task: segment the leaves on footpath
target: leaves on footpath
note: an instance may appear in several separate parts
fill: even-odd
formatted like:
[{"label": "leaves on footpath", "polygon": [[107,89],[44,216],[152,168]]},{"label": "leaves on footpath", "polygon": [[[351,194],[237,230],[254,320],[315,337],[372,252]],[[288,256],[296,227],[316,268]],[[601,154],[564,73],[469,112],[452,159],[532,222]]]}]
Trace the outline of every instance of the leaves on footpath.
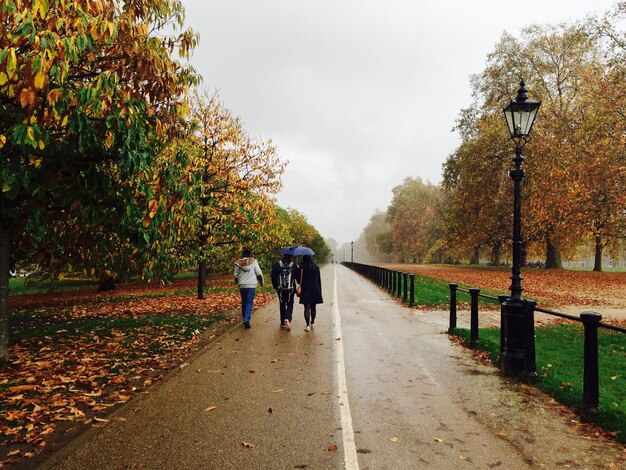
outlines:
[{"label": "leaves on footpath", "polygon": [[[97,427],[112,425],[111,421],[123,424],[127,419],[106,417],[116,406],[126,402],[163,377],[167,370],[186,365],[191,352],[200,344],[202,332],[217,322],[230,323],[239,321],[240,295],[232,287],[232,280],[226,276],[211,279],[212,293],[204,300],[195,299],[190,293],[180,293],[195,284],[195,280],[179,281],[168,287],[137,285],[126,286],[109,293],[79,292],[14,296],[11,300],[13,316],[11,322],[12,337],[18,341],[10,347],[11,363],[0,371],[0,405],[3,410],[0,422],[0,464],[40,453],[50,442],[65,439],[72,434],[67,432],[86,425]],[[258,292],[254,306],[259,308],[274,299],[270,294]]]}]

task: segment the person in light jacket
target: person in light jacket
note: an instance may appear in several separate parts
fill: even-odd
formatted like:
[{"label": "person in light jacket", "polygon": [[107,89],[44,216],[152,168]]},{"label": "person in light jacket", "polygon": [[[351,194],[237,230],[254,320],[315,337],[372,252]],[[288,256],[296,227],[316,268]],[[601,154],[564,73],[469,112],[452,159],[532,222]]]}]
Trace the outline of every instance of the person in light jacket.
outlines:
[{"label": "person in light jacket", "polygon": [[304,305],[304,316],[306,324],[305,331],[309,331],[315,326],[316,312],[316,305],[323,303],[320,271],[318,266],[314,263],[309,255],[305,255],[300,266],[301,294],[299,303]]},{"label": "person in light jacket", "polygon": [[235,262],[234,273],[234,279],[240,290],[242,306],[243,323],[246,329],[250,329],[250,323],[253,305],[257,284],[263,285],[263,275],[259,265],[256,259],[252,257],[252,252],[250,248],[246,247],[242,249],[242,258]]}]

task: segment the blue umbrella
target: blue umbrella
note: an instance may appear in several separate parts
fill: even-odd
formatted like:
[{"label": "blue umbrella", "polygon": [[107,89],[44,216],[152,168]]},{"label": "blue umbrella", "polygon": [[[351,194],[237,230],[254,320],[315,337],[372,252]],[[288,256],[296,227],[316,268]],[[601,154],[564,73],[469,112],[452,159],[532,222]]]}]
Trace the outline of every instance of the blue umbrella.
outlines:
[{"label": "blue umbrella", "polygon": [[289,246],[284,248],[279,252],[282,254],[286,254],[294,256],[298,256],[307,255],[311,256],[315,254],[313,250],[307,247],[303,246]]}]

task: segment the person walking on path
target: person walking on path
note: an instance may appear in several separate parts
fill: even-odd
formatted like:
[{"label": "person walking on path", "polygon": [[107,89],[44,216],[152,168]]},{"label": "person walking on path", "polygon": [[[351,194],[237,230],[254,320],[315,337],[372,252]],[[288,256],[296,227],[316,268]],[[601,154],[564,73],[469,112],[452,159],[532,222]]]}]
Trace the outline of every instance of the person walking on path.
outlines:
[{"label": "person walking on path", "polygon": [[292,256],[288,254],[284,254],[282,259],[274,264],[272,268],[271,278],[273,287],[276,291],[279,299],[280,317],[280,328],[290,330],[291,325],[296,285],[299,273],[299,269],[295,262],[292,261]]},{"label": "person walking on path", "polygon": [[250,329],[250,323],[253,305],[257,284],[263,285],[264,280],[262,272],[256,259],[252,257],[252,252],[250,248],[246,247],[242,249],[242,258],[235,262],[234,273],[234,279],[240,290],[243,320],[244,325],[246,329]]},{"label": "person walking on path", "polygon": [[304,316],[306,324],[305,331],[309,331],[314,327],[316,316],[316,305],[323,303],[320,271],[318,266],[314,263],[309,255],[304,255],[302,263],[300,267],[300,276],[299,274],[301,292],[300,301],[299,303],[304,305]]}]

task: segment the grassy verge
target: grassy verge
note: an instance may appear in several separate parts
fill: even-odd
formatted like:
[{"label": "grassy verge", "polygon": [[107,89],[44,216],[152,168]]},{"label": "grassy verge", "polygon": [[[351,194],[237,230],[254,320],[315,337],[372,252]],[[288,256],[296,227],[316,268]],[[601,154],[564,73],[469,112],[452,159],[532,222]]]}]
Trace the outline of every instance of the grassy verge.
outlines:
[{"label": "grassy verge", "polygon": [[[582,326],[577,324],[547,326],[536,329],[536,358],[539,377],[537,385],[540,389],[549,393],[560,402],[577,409],[582,406],[583,380],[583,349],[584,339]],[[599,348],[600,391],[600,411],[596,424],[608,431],[616,433],[616,438],[619,442],[626,443],[626,335],[619,333],[601,329],[598,336]],[[479,348],[487,352],[495,365],[499,364],[500,346],[500,329],[480,329],[479,336],[480,340]],[[470,331],[463,329],[458,329],[454,332],[469,343]]]},{"label": "grassy verge", "polygon": [[9,285],[10,295],[17,295],[53,292],[70,292],[84,290],[89,288],[94,289],[98,284],[96,280],[80,279],[50,280],[27,281],[26,277],[17,277],[9,279]]},{"label": "grassy verge", "polygon": [[[415,301],[416,305],[429,308],[439,308],[449,306],[450,291],[449,282],[442,280],[422,275],[415,275]],[[457,300],[463,308],[463,304],[469,304],[470,300],[469,294],[464,292],[457,292]],[[479,305],[486,307],[492,307],[495,305],[500,306],[499,302],[492,301],[479,297]],[[486,289],[481,291],[481,294],[497,297],[497,292]],[[472,287],[463,284],[459,284],[458,288],[465,289]],[[407,283],[407,288],[410,289],[410,279]],[[401,290],[405,284],[401,281]]]}]

